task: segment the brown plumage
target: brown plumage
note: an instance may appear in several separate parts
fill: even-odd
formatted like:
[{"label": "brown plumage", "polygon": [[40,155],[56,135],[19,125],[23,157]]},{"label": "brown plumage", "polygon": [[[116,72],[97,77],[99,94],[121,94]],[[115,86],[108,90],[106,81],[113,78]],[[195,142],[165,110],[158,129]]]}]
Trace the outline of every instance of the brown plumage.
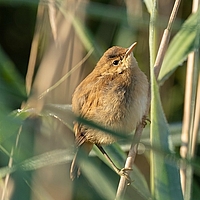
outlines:
[{"label": "brown plumage", "polygon": [[[72,100],[72,111],[78,116],[85,118],[109,129],[119,132],[127,134],[132,132],[145,114],[147,102],[148,90],[148,82],[146,76],[139,68],[136,59],[132,56],[132,51],[136,43],[135,43],[128,48],[124,48],[115,46],[107,50],[101,58],[94,69],[79,85],[74,92]],[[116,141],[115,137],[109,134],[76,122],[74,124],[74,129],[77,147],[82,147],[88,154],[91,150],[94,143],[98,146],[110,144]],[[79,173],[77,175],[77,170],[76,163],[77,155],[75,155],[71,168],[71,178],[74,179]]]}]

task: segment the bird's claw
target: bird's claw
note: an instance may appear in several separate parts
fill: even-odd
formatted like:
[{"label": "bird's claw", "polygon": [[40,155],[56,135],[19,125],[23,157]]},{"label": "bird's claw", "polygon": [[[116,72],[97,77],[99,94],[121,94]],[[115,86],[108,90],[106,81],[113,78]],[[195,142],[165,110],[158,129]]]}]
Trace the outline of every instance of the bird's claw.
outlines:
[{"label": "bird's claw", "polygon": [[146,117],[148,116],[143,116],[142,121],[143,128],[145,128],[147,124],[147,120],[150,124],[151,122],[151,120]]},{"label": "bird's claw", "polygon": [[119,169],[118,173],[120,176],[124,176],[126,179],[128,183],[126,184],[129,185],[133,182],[130,177],[129,174],[129,172],[133,170],[132,168],[121,168],[123,169]]}]

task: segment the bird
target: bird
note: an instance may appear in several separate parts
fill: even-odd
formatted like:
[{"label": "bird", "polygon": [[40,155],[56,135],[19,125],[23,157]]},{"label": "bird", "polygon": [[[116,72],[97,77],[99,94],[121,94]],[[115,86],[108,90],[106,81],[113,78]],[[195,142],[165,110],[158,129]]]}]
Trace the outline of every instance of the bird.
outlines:
[{"label": "bird", "polygon": [[[77,116],[93,122],[107,129],[115,131],[119,133],[130,134],[137,126],[137,125],[143,121],[147,107],[149,83],[147,77],[138,66],[138,64],[132,52],[136,45],[135,41],[129,48],[125,48],[117,46],[113,46],[106,51],[100,59],[91,73],[78,85],[73,94],[72,99],[72,111]],[[88,155],[95,144],[106,157],[113,167],[114,170],[120,175],[124,175],[130,180],[125,170],[132,170],[130,169],[118,169],[105,151],[102,146],[111,144],[117,141],[117,137],[113,135],[96,128],[89,126],[78,121],[74,121],[74,131],[77,150],[71,164],[70,177],[73,180],[80,176],[80,168],[77,163],[79,151],[84,150]]]}]

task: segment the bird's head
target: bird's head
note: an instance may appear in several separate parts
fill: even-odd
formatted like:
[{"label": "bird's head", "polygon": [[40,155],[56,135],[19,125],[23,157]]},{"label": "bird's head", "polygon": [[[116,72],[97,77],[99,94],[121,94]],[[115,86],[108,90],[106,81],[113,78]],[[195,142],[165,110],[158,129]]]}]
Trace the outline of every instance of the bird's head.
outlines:
[{"label": "bird's head", "polygon": [[136,42],[133,44],[128,48],[123,48],[118,46],[114,46],[108,49],[103,55],[97,64],[95,71],[98,71],[98,73],[103,74],[101,75],[120,73],[119,74],[126,70],[127,69],[135,67],[137,67],[137,63],[132,53],[133,50],[136,45]]}]

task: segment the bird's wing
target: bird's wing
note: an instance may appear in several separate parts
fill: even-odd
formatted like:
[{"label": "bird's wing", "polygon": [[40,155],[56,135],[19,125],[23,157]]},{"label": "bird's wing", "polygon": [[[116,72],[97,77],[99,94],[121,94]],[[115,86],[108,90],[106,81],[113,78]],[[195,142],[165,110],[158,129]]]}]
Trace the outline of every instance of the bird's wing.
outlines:
[{"label": "bird's wing", "polygon": [[[73,112],[78,116],[82,117],[86,119],[92,120],[96,112],[97,107],[101,105],[101,100],[102,99],[98,98],[98,93],[102,91],[99,90],[99,80],[98,78],[94,79],[90,79],[89,76],[76,88],[76,89],[73,96],[72,103]],[[76,140],[77,147],[83,144],[86,140],[87,131],[87,127],[82,124],[75,122],[74,125],[74,129]]]}]

